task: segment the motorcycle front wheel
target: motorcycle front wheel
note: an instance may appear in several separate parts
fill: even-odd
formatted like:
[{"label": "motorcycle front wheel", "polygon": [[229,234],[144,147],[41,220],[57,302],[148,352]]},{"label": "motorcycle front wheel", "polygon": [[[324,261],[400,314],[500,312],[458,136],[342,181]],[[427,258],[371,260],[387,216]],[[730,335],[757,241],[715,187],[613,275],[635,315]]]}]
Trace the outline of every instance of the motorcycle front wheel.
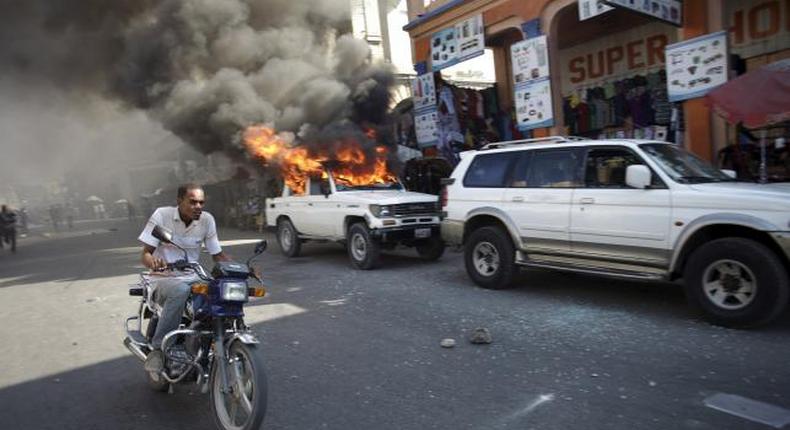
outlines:
[{"label": "motorcycle front wheel", "polygon": [[228,383],[230,390],[226,393],[222,393],[222,380],[219,373],[219,363],[220,357],[215,358],[212,368],[210,398],[216,425],[222,430],[258,430],[263,422],[267,405],[267,379],[261,354],[256,345],[249,345],[236,341],[231,344],[227,352],[227,369]]}]

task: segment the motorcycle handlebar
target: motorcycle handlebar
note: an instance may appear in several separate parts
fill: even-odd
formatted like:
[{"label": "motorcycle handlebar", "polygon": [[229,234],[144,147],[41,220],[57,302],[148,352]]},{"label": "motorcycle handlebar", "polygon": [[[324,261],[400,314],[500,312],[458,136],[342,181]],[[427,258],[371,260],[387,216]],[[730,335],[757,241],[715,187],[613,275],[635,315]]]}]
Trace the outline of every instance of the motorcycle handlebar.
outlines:
[{"label": "motorcycle handlebar", "polygon": [[194,263],[188,262],[184,260],[180,260],[173,263],[167,263],[165,267],[158,271],[179,271],[192,270],[196,274],[203,280],[207,281],[211,281],[212,279],[206,272],[204,268],[198,263]]},{"label": "motorcycle handlebar", "polygon": [[[167,263],[165,268],[160,271],[172,271],[174,270],[179,271],[192,270],[200,279],[211,282],[212,278],[199,263],[192,263],[184,260],[180,260],[173,263]],[[249,276],[257,281],[262,285],[266,286],[263,281],[254,271],[250,270]]]}]

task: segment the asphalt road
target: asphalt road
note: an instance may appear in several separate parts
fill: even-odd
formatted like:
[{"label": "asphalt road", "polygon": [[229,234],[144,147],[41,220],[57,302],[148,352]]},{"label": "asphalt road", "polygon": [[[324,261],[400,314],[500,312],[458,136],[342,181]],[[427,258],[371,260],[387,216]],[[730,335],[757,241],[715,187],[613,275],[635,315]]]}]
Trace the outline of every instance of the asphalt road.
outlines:
[{"label": "asphalt road", "polygon": [[[516,287],[502,292],[477,289],[465,275],[461,253],[447,253],[438,263],[423,263],[409,249],[386,255],[382,269],[366,272],[351,270],[343,249],[334,244],[309,244],[303,247],[304,257],[289,260],[281,256],[273,240],[260,265],[271,288],[269,295],[247,307],[249,321],[262,339],[268,368],[270,402],[264,429],[769,429],[773,427],[706,407],[706,400],[719,393],[732,394],[776,406],[774,424],[790,413],[790,314],[760,330],[740,331],[710,326],[687,308],[681,289],[676,285],[626,282],[538,271],[523,272]],[[173,394],[154,393],[146,386],[141,364],[122,345],[124,319],[136,310],[136,298],[127,296],[127,286],[136,282],[140,247],[135,239],[140,225],[117,222],[79,224],[79,231],[21,240],[18,254],[0,251],[0,339],[0,429],[213,429],[208,398],[189,386],[179,386]],[[221,229],[226,251],[240,259],[250,254],[258,234]],[[489,329],[494,339],[491,345],[473,345],[466,339],[478,326]],[[745,415],[758,416],[758,407],[738,403]],[[442,339],[454,338],[458,344],[451,350],[439,347]]]}]

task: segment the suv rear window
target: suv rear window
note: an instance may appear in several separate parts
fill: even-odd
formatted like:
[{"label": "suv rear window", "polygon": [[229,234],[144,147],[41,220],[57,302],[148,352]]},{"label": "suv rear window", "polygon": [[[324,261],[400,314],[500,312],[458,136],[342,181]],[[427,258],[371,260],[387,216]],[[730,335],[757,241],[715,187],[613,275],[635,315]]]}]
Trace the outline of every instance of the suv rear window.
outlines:
[{"label": "suv rear window", "polygon": [[463,183],[464,187],[493,188],[498,188],[505,187],[505,179],[508,173],[508,168],[512,160],[518,156],[518,153],[512,152],[501,152],[503,153],[485,154],[476,156],[467,170]]}]

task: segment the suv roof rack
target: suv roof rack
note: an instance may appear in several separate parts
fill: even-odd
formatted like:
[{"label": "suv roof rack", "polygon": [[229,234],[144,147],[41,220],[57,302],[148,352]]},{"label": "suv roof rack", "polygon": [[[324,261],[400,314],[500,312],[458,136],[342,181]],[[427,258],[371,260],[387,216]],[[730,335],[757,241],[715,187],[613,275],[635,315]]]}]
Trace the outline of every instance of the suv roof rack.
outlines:
[{"label": "suv roof rack", "polygon": [[579,141],[588,140],[586,138],[574,136],[549,136],[537,138],[516,140],[510,141],[490,143],[482,147],[481,150],[496,149],[511,146],[534,143],[558,143]]}]

